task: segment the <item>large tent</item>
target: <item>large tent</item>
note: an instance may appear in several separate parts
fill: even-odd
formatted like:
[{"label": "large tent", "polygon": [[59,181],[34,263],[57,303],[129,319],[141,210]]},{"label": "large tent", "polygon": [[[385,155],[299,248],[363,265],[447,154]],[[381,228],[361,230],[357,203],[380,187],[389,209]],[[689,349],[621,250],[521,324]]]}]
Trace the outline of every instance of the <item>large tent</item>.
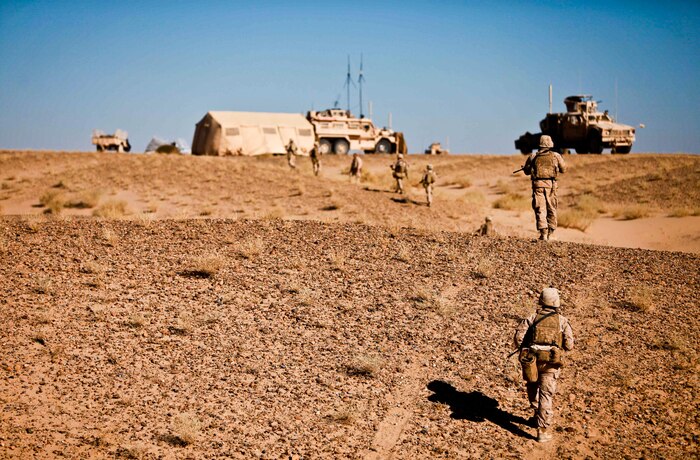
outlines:
[{"label": "large tent", "polygon": [[196,155],[242,155],[281,154],[285,153],[285,147],[291,138],[299,148],[299,154],[304,154],[310,151],[314,142],[314,133],[312,124],[301,114],[281,113],[210,111],[196,125],[192,148],[192,153]]}]

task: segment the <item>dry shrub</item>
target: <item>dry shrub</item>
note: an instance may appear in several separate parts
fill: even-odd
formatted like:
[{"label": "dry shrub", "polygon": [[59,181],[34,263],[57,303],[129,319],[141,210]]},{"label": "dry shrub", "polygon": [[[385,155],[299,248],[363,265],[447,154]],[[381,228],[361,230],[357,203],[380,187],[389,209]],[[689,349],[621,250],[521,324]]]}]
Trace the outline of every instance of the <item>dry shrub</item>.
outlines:
[{"label": "dry shrub", "polygon": [[383,365],[383,361],[379,358],[375,356],[363,355],[359,355],[346,365],[346,370],[349,375],[354,376],[375,377],[378,373]]},{"label": "dry shrub", "polygon": [[345,267],[346,258],[344,254],[340,252],[334,252],[330,254],[330,260],[332,268],[341,272]]},{"label": "dry shrub", "polygon": [[33,217],[28,217],[24,220],[24,224],[26,229],[29,233],[35,233],[39,230],[40,226],[40,221],[38,218],[31,216]]},{"label": "dry shrub", "polygon": [[246,259],[254,259],[258,257],[263,253],[265,246],[264,240],[258,236],[254,238],[248,239],[240,243],[238,250],[238,254],[242,257]]},{"label": "dry shrub", "polygon": [[655,308],[653,293],[650,287],[644,286],[640,286],[631,289],[627,292],[626,301],[627,306],[637,311],[644,313],[652,312]]},{"label": "dry shrub", "polygon": [[169,331],[173,334],[182,336],[191,334],[193,331],[193,324],[191,318],[187,317],[180,317],[175,320],[174,324],[169,326]]},{"label": "dry shrub", "polygon": [[135,214],[132,221],[136,222],[139,226],[144,227],[150,227],[150,226],[155,219],[153,215],[143,212]]},{"label": "dry shrub", "polygon": [[66,199],[64,193],[56,190],[49,190],[42,195],[39,200],[41,204],[47,208],[46,211],[47,212],[56,214],[62,211],[66,204]]},{"label": "dry shrub", "polygon": [[146,323],[146,319],[144,315],[140,313],[136,313],[132,314],[126,322],[126,326],[133,328],[139,328],[143,327]]},{"label": "dry shrub", "polygon": [[216,275],[224,265],[226,260],[222,255],[214,253],[211,254],[191,259],[189,267],[187,271],[190,275],[206,278],[210,278]]},{"label": "dry shrub", "polygon": [[471,190],[473,191],[468,191],[459,197],[458,200],[466,204],[473,205],[479,205],[485,203],[485,197],[481,191],[475,190]]},{"label": "dry shrub", "polygon": [[462,189],[469,188],[472,184],[471,180],[469,178],[465,177],[461,177],[456,179],[449,182],[449,185],[455,186],[458,188]]},{"label": "dry shrub", "polygon": [[199,213],[200,216],[210,216],[213,212],[213,210],[209,207],[204,207]]},{"label": "dry shrub", "polygon": [[595,219],[596,215],[579,209],[569,208],[570,209],[565,209],[559,212],[558,217],[558,225],[565,228],[572,228],[584,231],[590,226]]},{"label": "dry shrub", "polygon": [[435,294],[422,287],[417,289],[413,292],[412,299],[416,304],[416,306],[420,308],[433,311],[444,317],[449,318],[455,314],[457,310],[457,306],[442,295]]},{"label": "dry shrub", "polygon": [[321,208],[322,211],[331,211],[340,209],[343,206],[337,201],[333,201],[332,203]]},{"label": "dry shrub", "polygon": [[70,208],[83,209],[88,209],[93,208],[97,206],[101,198],[102,192],[97,190],[92,190],[90,191],[85,191],[81,192],[66,202],[66,207]]},{"label": "dry shrub", "polygon": [[331,413],[330,417],[333,421],[345,425],[349,425],[353,424],[355,420],[354,411],[350,408],[343,408]]},{"label": "dry shrub", "polygon": [[696,216],[700,215],[700,207],[693,208],[689,207],[679,207],[681,208],[676,208],[671,211],[667,216],[677,218],[691,216]]},{"label": "dry shrub", "polygon": [[575,207],[584,212],[587,212],[591,214],[603,214],[608,210],[604,203],[600,201],[597,197],[587,194],[578,197],[576,202]]},{"label": "dry shrub", "polygon": [[495,273],[496,269],[496,263],[492,259],[486,258],[481,258],[477,263],[473,273],[475,277],[484,279],[492,277]]},{"label": "dry shrub", "polygon": [[80,271],[86,274],[101,274],[105,272],[105,268],[95,261],[88,261],[81,264]]},{"label": "dry shrub", "polygon": [[53,283],[49,277],[44,275],[39,275],[34,278],[33,287],[33,292],[40,294],[51,294],[53,291]]},{"label": "dry shrub", "polygon": [[267,212],[262,216],[262,219],[267,220],[278,220],[283,219],[286,215],[286,213],[284,209],[278,205],[275,205],[274,207]]},{"label": "dry shrub", "polygon": [[529,209],[531,207],[530,200],[525,196],[521,194],[515,193],[509,193],[499,198],[493,203],[493,207],[497,209],[512,210],[520,211]]},{"label": "dry shrub", "polygon": [[128,213],[128,206],[126,202],[122,200],[109,200],[103,204],[93,211],[93,216],[111,219],[118,218],[122,217]]},{"label": "dry shrub", "polygon": [[108,228],[104,228],[102,231],[102,236],[107,246],[114,246],[116,243],[118,239],[116,233],[112,230]]},{"label": "dry shrub", "polygon": [[194,414],[183,413],[175,416],[173,420],[173,437],[180,441],[184,445],[191,445],[195,443],[200,435],[201,429],[202,428],[201,423]]},{"label": "dry shrub", "polygon": [[394,257],[394,259],[402,262],[406,262],[406,263],[410,262],[411,256],[410,251],[402,244],[400,244],[398,249]]},{"label": "dry shrub", "polygon": [[623,220],[632,220],[649,216],[650,213],[648,207],[643,205],[636,204],[634,205],[630,205],[624,206],[616,210],[613,215],[614,217],[619,218]]}]

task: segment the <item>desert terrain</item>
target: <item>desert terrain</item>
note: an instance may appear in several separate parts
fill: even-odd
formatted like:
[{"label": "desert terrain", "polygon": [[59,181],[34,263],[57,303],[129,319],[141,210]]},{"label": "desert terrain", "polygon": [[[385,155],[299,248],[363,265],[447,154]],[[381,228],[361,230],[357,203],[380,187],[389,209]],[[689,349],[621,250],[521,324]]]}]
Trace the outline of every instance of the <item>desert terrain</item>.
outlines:
[{"label": "desert terrain", "polygon": [[[397,458],[688,458],[697,456],[700,432],[698,292],[700,283],[700,157],[689,155],[566,156],[570,169],[560,181],[560,228],[557,242],[536,243],[527,176],[510,174],[525,160],[522,156],[409,156],[411,189],[405,199],[391,192],[390,156],[367,156],[362,184],[349,183],[347,157],[324,157],[321,177],[313,177],[309,160],[300,157],[298,170],[290,171],[283,157],[237,158],[50,152],[0,152],[0,311],[5,325],[0,331],[0,458]],[[510,357],[513,328],[535,308],[538,290],[551,284],[561,290],[564,313],[572,323],[577,342],[562,373],[556,406],[554,442],[538,445],[516,357]],[[439,177],[432,209],[425,206],[419,173],[431,161]],[[472,235],[487,214],[493,217],[499,236],[492,238]]]}]

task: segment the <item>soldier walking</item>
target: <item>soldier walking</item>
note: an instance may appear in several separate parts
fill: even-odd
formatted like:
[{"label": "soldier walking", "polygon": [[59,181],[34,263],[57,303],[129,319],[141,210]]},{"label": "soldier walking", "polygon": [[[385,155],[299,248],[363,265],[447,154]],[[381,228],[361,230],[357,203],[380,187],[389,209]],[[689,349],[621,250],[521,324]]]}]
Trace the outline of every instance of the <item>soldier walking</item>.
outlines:
[{"label": "soldier walking", "polygon": [[428,207],[431,207],[433,199],[433,185],[436,180],[436,175],[431,164],[426,165],[426,170],[420,182],[423,186],[426,192],[427,202]]},{"label": "soldier walking", "polygon": [[404,159],[404,155],[398,153],[397,160],[394,164],[390,166],[392,170],[392,174],[396,181],[396,188],[395,192],[397,192],[401,194],[405,193],[403,185],[403,180],[408,178],[408,166]]},{"label": "soldier walking", "polygon": [[515,346],[520,348],[519,360],[522,366],[530,407],[536,411],[534,417],[537,425],[539,442],[546,442],[552,440],[553,400],[557,390],[557,383],[563,364],[563,351],[573,350],[574,340],[572,329],[567,318],[560,314],[560,299],[558,290],[553,288],[546,288],[541,291],[539,301],[540,309],[521,322],[516,330],[514,338]]},{"label": "soldier walking", "polygon": [[298,149],[293,139],[290,139],[286,146],[287,158],[288,164],[291,169],[296,169],[296,156],[298,152]]},{"label": "soldier walking", "polygon": [[531,176],[532,188],[532,206],[535,213],[537,228],[540,234],[539,239],[545,241],[553,239],[553,234],[557,226],[557,173],[564,173],[566,168],[564,161],[560,154],[552,150],[554,146],[551,137],[547,135],[542,135],[539,143],[540,149],[528,157],[523,168],[525,174]]},{"label": "soldier walking", "polygon": [[350,176],[351,182],[359,183],[361,180],[361,178],[363,163],[358,153],[354,153],[352,159],[350,167]]},{"label": "soldier walking", "polygon": [[315,176],[318,176],[321,168],[320,157],[321,154],[319,150],[319,144],[316,140],[312,149],[310,153],[310,157],[312,164],[313,172]]}]

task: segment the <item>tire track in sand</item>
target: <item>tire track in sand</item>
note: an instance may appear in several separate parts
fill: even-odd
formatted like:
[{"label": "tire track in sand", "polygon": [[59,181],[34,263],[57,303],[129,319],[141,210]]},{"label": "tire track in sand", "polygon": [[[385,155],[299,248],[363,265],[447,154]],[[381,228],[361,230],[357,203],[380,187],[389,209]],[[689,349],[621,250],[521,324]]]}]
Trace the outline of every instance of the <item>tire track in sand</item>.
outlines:
[{"label": "tire track in sand", "polygon": [[410,366],[396,390],[390,394],[388,399],[392,407],[379,424],[371,445],[364,453],[364,460],[386,460],[392,458],[392,451],[400,439],[405,427],[413,413],[412,407],[421,390],[420,367],[421,360],[418,356]]}]

